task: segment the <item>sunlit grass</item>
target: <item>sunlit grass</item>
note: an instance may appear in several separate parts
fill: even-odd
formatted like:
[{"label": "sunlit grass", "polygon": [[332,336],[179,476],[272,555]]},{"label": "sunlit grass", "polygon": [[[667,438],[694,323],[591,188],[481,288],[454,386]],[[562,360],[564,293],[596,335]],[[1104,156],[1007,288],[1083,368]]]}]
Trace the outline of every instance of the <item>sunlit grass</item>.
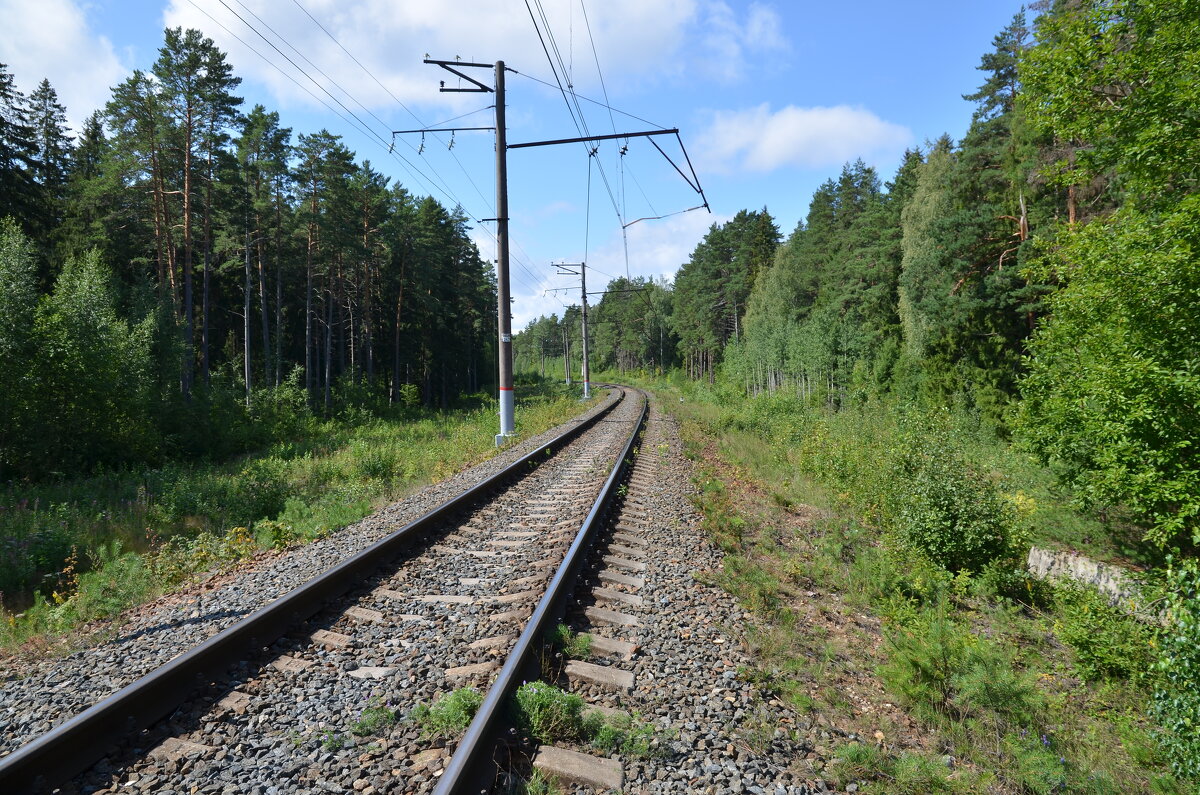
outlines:
[{"label": "sunlit grass", "polygon": [[[65,483],[33,487],[11,485],[0,493],[0,582],[10,593],[10,610],[0,610],[0,647],[11,647],[39,634],[63,632],[82,622],[112,616],[200,574],[224,568],[261,550],[322,537],[421,487],[495,455],[496,407],[487,402],[479,408],[393,420],[359,417],[354,425],[338,419],[319,423],[312,434],[224,464],[176,465],[138,473],[109,473]],[[518,439],[536,435],[585,410],[576,397],[553,386],[523,393],[518,404]],[[117,594],[104,568],[129,572]],[[23,589],[30,595],[25,600],[12,598]]]}]

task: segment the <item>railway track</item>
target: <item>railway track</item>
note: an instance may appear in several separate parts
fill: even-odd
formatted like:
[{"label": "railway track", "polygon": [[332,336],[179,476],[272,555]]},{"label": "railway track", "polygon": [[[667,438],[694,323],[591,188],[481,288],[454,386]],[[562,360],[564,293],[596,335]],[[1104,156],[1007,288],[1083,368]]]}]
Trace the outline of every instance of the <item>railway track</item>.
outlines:
[{"label": "railway track", "polygon": [[[547,563],[568,538],[565,533],[585,517],[599,487],[599,473],[614,459],[632,428],[635,400],[615,399],[591,419],[460,495],[224,630],[0,760],[0,791],[15,792],[56,786],[107,754],[116,737],[131,737],[118,757],[132,757],[138,748],[154,751],[149,759],[188,756],[178,750],[204,745],[192,739],[171,741],[170,729],[195,729],[215,712],[225,712],[229,723],[249,712],[244,703],[268,704],[267,711],[252,714],[257,726],[274,713],[269,692],[310,688],[295,716],[278,716],[296,732],[340,724],[338,712],[370,700],[379,682],[405,675],[396,696],[418,700],[433,693],[443,681],[486,677],[489,655],[502,646],[471,643],[506,637],[530,610],[538,594],[538,581],[554,569]],[[404,560],[397,570],[376,572],[399,554]],[[213,741],[224,745],[234,735],[217,730]],[[502,483],[513,483],[493,499],[480,503]],[[331,715],[321,716],[322,703],[330,704]],[[252,682],[253,695],[237,688]],[[350,602],[338,596],[351,587]]]},{"label": "railway track", "polygon": [[[689,527],[680,487],[661,422],[649,424],[639,455],[635,428],[643,422],[642,396],[631,394],[592,412],[593,425],[571,441],[544,440],[506,471],[507,488],[478,483],[467,503],[448,504],[378,541],[387,551],[359,552],[343,563],[342,582],[319,602],[297,600],[271,635],[257,628],[223,659],[160,684],[142,712],[121,705],[90,734],[64,732],[86,713],[0,759],[0,791],[276,793],[288,792],[509,792],[535,769],[579,791],[722,792],[735,781],[772,794],[817,792],[789,765],[812,750],[779,728],[763,749],[748,750],[738,734],[757,698],[752,687],[735,679],[743,663],[727,632],[746,617],[728,597],[696,583],[692,573],[719,560]],[[541,678],[583,696],[595,710],[630,715],[655,736],[652,757],[603,752],[578,741],[539,744],[511,727],[509,705],[519,684]],[[436,739],[402,717],[463,685],[487,694],[464,736]],[[546,633],[560,622],[593,639],[587,659],[569,660],[545,644]],[[241,618],[205,644],[231,634],[249,619]],[[377,553],[402,561],[381,568]]]}]

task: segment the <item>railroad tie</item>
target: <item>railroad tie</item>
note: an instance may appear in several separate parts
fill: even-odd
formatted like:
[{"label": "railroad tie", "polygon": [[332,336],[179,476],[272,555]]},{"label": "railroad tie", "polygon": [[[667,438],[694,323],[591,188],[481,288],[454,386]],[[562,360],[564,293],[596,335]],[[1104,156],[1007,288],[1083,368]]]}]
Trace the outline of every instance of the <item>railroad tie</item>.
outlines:
[{"label": "railroad tie", "polygon": [[621,790],[625,785],[622,764],[617,760],[592,756],[553,746],[541,746],[533,759],[533,766],[547,775],[549,778],[572,784],[593,788],[597,790]]},{"label": "railroad tie", "polygon": [[564,674],[571,683],[584,682],[610,690],[625,692],[632,691],[634,684],[634,676],[632,672],[609,666],[574,660],[569,660],[564,667]]}]

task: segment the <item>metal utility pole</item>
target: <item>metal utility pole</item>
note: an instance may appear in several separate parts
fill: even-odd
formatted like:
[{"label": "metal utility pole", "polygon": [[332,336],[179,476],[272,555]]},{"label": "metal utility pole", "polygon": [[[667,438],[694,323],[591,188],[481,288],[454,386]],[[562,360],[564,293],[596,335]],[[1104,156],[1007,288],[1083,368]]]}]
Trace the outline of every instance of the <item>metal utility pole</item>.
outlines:
[{"label": "metal utility pole", "polygon": [[[495,110],[496,153],[496,219],[489,219],[497,222],[497,309],[499,353],[498,359],[500,432],[494,437],[497,446],[515,434],[513,380],[513,362],[510,295],[509,219],[507,185],[507,153],[505,107],[505,66],[502,60],[491,64],[438,60],[426,58],[423,63],[436,65],[473,84],[473,88],[447,87],[443,81],[439,90],[443,92],[492,92],[496,93]],[[459,68],[494,68],[494,89],[461,72]],[[452,132],[456,130],[477,130],[489,128],[473,127],[402,131],[396,133],[421,132]]]},{"label": "metal utility pole", "polygon": [[[508,201],[507,190],[507,149],[591,142],[639,137],[648,139],[704,201],[701,207],[709,208],[689,158],[687,163],[691,178],[654,141],[655,136],[674,135],[682,150],[682,141],[676,128],[528,142],[508,145],[506,139],[505,114],[505,66],[502,60],[493,64],[440,60],[425,58],[423,63],[436,65],[471,83],[474,87],[447,87],[442,80],[440,92],[494,92],[496,96],[495,108],[497,219],[487,219],[497,221],[497,265],[498,299],[500,432],[496,437],[497,446],[514,433],[513,360],[510,306]],[[590,398],[590,378],[588,360],[587,307],[584,267],[581,262],[579,274],[583,283],[583,397]],[[494,68],[494,89],[462,72],[461,68]],[[489,128],[466,127],[397,131],[393,133],[453,132],[457,130],[480,130]]]},{"label": "metal utility pole", "polygon": [[[590,377],[588,331],[588,309],[586,285],[586,262],[578,263],[555,263],[560,275],[578,275],[581,280],[582,360],[582,375],[583,389],[582,396],[585,400],[590,398]],[[572,270],[578,267],[578,271]]]},{"label": "metal utility pole", "polygon": [[[562,330],[563,342],[564,370],[565,384],[569,387],[571,383],[570,368],[569,337],[565,323]],[[564,317],[565,320],[565,312]]]},{"label": "metal utility pole", "polygon": [[495,63],[495,90],[497,229],[498,257],[497,261],[498,289],[499,375],[500,431],[495,440],[497,446],[515,434],[515,404],[513,390],[513,360],[511,322],[509,260],[509,222],[508,211],[505,102],[505,63],[501,60]]}]

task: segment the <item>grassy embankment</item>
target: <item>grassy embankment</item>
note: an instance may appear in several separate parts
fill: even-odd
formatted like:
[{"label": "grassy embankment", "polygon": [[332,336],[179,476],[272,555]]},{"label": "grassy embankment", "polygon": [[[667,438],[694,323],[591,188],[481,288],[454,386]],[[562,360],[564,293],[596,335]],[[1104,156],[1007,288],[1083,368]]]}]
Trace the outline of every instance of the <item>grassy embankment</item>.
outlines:
[{"label": "grassy embankment", "polygon": [[[95,619],[109,618],[188,582],[229,567],[260,552],[323,537],[426,484],[493,456],[496,419],[494,400],[471,407],[445,413],[413,411],[400,419],[381,419],[354,410],[334,419],[303,423],[303,431],[258,453],[220,463],[175,464],[147,471],[102,473],[93,477],[41,485],[9,485],[0,491],[0,593],[21,594],[0,611],[0,650],[51,647],[47,640]],[[557,384],[526,388],[518,397],[519,436],[533,436],[579,413],[584,407]]]},{"label": "grassy embankment", "polygon": [[777,397],[723,401],[702,385],[656,385],[665,406],[679,417],[701,490],[698,501],[711,537],[727,554],[721,570],[696,574],[729,590],[757,617],[749,635],[758,663],[746,673],[804,719],[835,726],[862,739],[824,749],[837,760],[812,775],[874,793],[977,792],[1181,793],[1195,791],[1195,783],[1174,778],[1146,708],[1159,676],[1152,667],[1156,632],[1084,588],[1051,587],[1025,576],[1020,562],[1029,544],[1077,548],[1099,557],[1156,563],[1129,527],[1080,514],[1055,490],[1050,474],[968,418],[947,413],[937,417],[878,404],[832,414]]}]

